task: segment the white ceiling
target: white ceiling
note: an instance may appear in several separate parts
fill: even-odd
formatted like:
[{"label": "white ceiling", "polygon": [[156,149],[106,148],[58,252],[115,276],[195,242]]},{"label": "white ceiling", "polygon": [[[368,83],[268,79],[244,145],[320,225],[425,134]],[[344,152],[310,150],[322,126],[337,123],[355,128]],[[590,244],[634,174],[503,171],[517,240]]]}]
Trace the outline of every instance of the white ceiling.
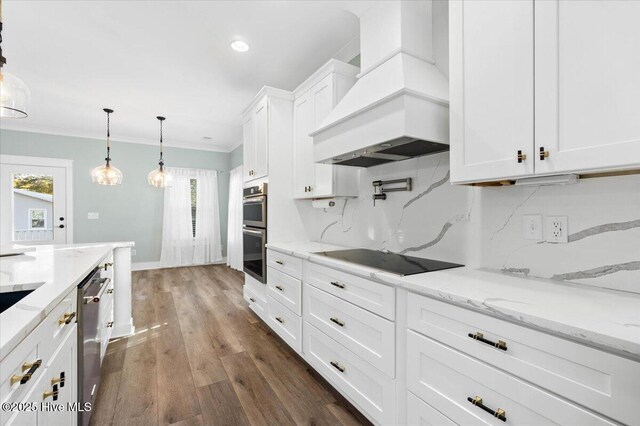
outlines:
[{"label": "white ceiling", "polygon": [[[166,115],[165,140],[167,145],[228,151],[241,143],[241,112],[263,85],[292,90],[358,35],[358,17],[344,9],[355,9],[352,1],[3,1],[4,13],[3,52],[8,62],[5,69],[22,79],[31,89],[30,117],[20,120],[2,120],[3,128],[98,138],[104,138],[106,118],[101,108],[109,107],[115,110],[111,120],[113,140],[146,143],[158,143],[158,115]],[[228,46],[234,38],[244,39],[251,47],[248,53],[237,53]]]}]

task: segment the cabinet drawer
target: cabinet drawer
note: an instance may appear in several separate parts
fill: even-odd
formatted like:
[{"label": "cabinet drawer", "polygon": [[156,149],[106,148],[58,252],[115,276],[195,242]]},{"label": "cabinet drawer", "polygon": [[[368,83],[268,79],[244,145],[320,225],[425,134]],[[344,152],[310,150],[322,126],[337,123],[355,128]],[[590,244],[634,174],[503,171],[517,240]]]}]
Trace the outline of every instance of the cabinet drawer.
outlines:
[{"label": "cabinet drawer", "polygon": [[306,360],[371,419],[379,424],[386,425],[395,424],[395,384],[393,380],[307,322],[304,321],[304,343]]},{"label": "cabinet drawer", "polygon": [[298,353],[301,353],[302,346],[301,329],[301,317],[295,314],[287,308],[271,297],[268,297],[268,323],[273,330]]},{"label": "cabinet drawer", "polygon": [[[0,396],[1,402],[17,402],[21,400],[26,393],[38,379],[38,378],[46,368],[43,359],[41,365],[34,372],[30,379],[24,384],[17,383],[11,384],[11,377],[16,376],[23,376],[28,370],[23,369],[24,363],[32,363],[41,358],[38,357],[38,349],[39,339],[29,335],[26,339],[7,355],[7,357],[2,361],[0,371]],[[3,419],[8,414],[4,413]]]},{"label": "cabinet drawer", "polygon": [[482,397],[482,404],[493,410],[503,409],[508,423],[516,425],[544,425],[551,424],[574,425],[610,425],[614,424],[598,416],[484,363],[428,338],[409,330],[407,334],[407,375],[408,389],[417,395],[457,424],[506,424],[468,400],[468,398]]},{"label": "cabinet drawer", "polygon": [[260,296],[249,286],[245,284],[243,287],[243,296],[245,300],[249,303],[249,308],[253,310],[259,317],[265,321],[267,320],[267,312],[266,308],[267,304],[266,299]]},{"label": "cabinet drawer", "polygon": [[[38,326],[35,331],[36,334],[42,336],[38,356],[43,359],[43,364],[47,366],[54,352],[62,342],[73,327],[77,320],[77,290],[75,289],[68,294],[62,300],[47,316]],[[66,318],[70,323],[63,322]],[[73,314],[73,318],[69,317]]]},{"label": "cabinet drawer", "polygon": [[302,279],[302,259],[291,256],[272,250],[268,250],[267,255],[267,265],[272,268],[291,276],[292,277],[298,279]]},{"label": "cabinet drawer", "polygon": [[[639,415],[635,411],[640,389],[640,363],[560,338],[553,336],[416,294],[410,293],[408,297],[408,327],[543,388],[624,423],[633,423]],[[483,338],[491,342],[503,341],[506,345],[506,351],[472,338],[478,332],[483,334]]]},{"label": "cabinet drawer", "polygon": [[267,277],[268,275],[267,289],[270,295],[299,316],[301,315],[301,281],[270,267],[269,266]]},{"label": "cabinet drawer", "polygon": [[456,423],[448,418],[431,406],[419,398],[411,392],[407,392],[407,425],[443,426],[456,426]]},{"label": "cabinet drawer", "polygon": [[392,378],[395,377],[395,324],[392,322],[307,284],[305,284],[305,310],[304,319],[347,348]]},{"label": "cabinet drawer", "polygon": [[312,285],[338,297],[391,320],[395,320],[395,289],[392,287],[313,263],[309,262],[305,263],[304,278],[304,283]]}]

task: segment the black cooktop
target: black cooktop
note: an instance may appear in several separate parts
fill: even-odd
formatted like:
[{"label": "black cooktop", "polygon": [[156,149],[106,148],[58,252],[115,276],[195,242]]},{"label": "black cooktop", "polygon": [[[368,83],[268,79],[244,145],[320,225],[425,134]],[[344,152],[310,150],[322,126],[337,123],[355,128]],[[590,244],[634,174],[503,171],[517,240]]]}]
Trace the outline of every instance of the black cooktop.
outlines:
[{"label": "black cooktop", "polygon": [[404,276],[454,268],[465,266],[463,265],[435,260],[402,255],[393,253],[366,249],[349,249],[345,250],[316,252],[316,254],[357,264],[374,268]]}]

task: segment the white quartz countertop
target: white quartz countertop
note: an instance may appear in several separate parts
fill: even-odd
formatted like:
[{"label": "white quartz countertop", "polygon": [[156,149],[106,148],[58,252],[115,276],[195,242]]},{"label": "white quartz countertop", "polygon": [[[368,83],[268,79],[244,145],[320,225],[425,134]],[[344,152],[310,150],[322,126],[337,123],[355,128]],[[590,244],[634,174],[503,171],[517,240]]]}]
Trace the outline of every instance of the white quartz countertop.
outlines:
[{"label": "white quartz countertop", "polygon": [[489,315],[528,326],[585,343],[628,355],[634,358],[640,357],[640,295],[603,289],[577,284],[517,276],[494,271],[464,267],[403,277],[398,275],[314,254],[319,251],[349,249],[345,247],[312,242],[308,243],[269,243],[267,248],[360,276],[474,310],[483,312]]},{"label": "white quartz countertop", "polygon": [[35,290],[0,314],[0,361],[39,324],[64,297],[70,292],[101,262],[105,259],[115,247],[132,247],[134,242],[114,242],[109,243],[74,244],[68,245],[46,245],[36,246],[36,250],[22,255],[0,257],[0,298],[3,293],[24,290]]}]

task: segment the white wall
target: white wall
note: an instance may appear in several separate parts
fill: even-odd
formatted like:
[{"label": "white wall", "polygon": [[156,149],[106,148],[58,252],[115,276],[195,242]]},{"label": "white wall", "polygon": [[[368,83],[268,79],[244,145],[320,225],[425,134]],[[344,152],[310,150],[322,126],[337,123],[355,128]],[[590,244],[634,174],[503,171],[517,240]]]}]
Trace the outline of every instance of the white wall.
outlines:
[{"label": "white wall", "polygon": [[[323,210],[309,208],[309,202],[298,202],[298,208],[309,239],[356,247],[386,249],[411,255],[451,261],[530,276],[550,278],[636,292],[640,292],[640,175],[633,176],[585,179],[576,185],[566,186],[484,188],[449,185],[449,154],[444,153],[361,170],[360,197],[348,200],[344,208]],[[569,217],[569,244],[542,243],[523,239],[523,214],[565,215]],[[372,202],[372,180],[412,177],[414,186],[411,192],[389,193],[387,201]]]}]

